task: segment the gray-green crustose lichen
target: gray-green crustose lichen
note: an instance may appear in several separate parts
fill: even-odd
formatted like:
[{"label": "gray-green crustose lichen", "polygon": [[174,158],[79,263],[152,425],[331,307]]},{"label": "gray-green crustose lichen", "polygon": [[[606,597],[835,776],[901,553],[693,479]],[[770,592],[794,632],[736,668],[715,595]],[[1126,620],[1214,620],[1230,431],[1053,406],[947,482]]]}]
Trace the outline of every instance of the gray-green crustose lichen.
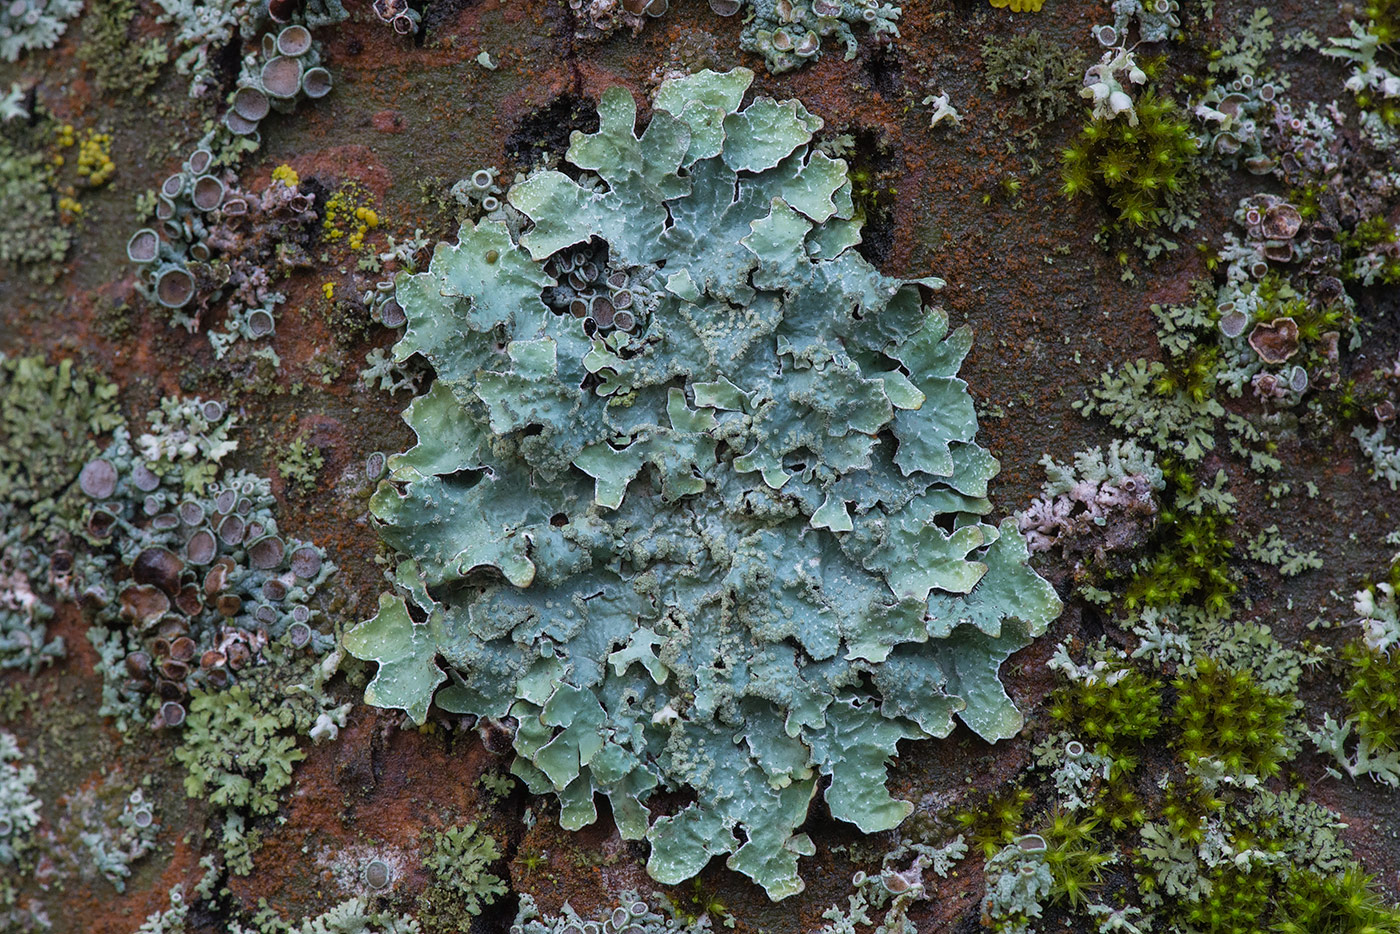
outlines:
[{"label": "gray-green crustose lichen", "polygon": [[53,278],[71,243],[73,233],[62,222],[56,203],[53,168],[46,158],[35,133],[17,120],[12,126],[8,120],[0,128],[0,225],[0,260],[9,276],[11,270],[23,267],[38,279]]},{"label": "gray-green crustose lichen", "polygon": [[[852,249],[861,239],[845,163],[809,147],[822,122],[795,101],[743,100],[753,73],[743,69],[666,81],[640,138],[633,98],[615,87],[601,97],[599,132],[574,135],[566,157],[582,175],[538,169],[508,191],[514,219],[463,225],[456,244],[439,244],[428,271],[403,279],[396,294],[409,322],[396,357],[426,356],[439,378],[404,414],[419,444],[396,457],[371,503],[385,539],[404,555],[396,575],[404,595],[382,595],[378,615],[344,637],[347,650],[381,665],[365,697],[423,720],[429,707],[516,721],[514,770],[534,792],[558,794],[563,826],[574,830],[596,820],[595,793],[607,795],[621,835],[651,841],[650,874],[668,884],[694,876],[716,854],[780,899],[803,889],[796,862],[814,846],[798,829],[824,776],[830,812],[868,832],[895,827],[912,809],[884,789],[885,767],[899,740],[947,736],[957,717],[990,741],[1015,734],[1022,720],[997,679],[998,666],[1059,612],[1053,589],[1030,570],[1014,523],[990,524],[987,484],[1000,465],[974,441],[978,421],[958,369],[972,338],[923,298],[939,281],[906,282],[884,276]],[[645,804],[655,790],[685,788],[696,798],[673,815],[652,816]]]}]

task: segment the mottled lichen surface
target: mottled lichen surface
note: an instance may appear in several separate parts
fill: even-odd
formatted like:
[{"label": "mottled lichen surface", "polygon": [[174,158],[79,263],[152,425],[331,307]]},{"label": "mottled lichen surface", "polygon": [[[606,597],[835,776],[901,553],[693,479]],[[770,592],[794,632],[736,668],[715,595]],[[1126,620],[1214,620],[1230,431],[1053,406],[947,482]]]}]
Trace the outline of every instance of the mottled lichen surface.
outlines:
[{"label": "mottled lichen surface", "polygon": [[[134,932],[154,914],[170,930],[276,929],[409,930],[558,931],[618,911],[649,932],[732,919],[740,931],[846,930],[859,910],[896,931],[1013,929],[1028,902],[1043,903],[1039,930],[1107,924],[1088,904],[1141,906],[1143,866],[1162,879],[1166,917],[1208,931],[1211,911],[1285,910],[1279,864],[1314,904],[1356,887],[1353,858],[1396,900],[1393,686],[1394,422],[1382,419],[1400,343],[1383,228],[1400,220],[1384,197],[1383,101],[1389,53],[1347,27],[1368,10],[1301,2],[1180,4],[1177,24],[1131,5],[1048,0],[1038,14],[967,0],[906,5],[888,28],[824,33],[820,55],[772,75],[745,20],[690,1],[601,38],[582,37],[568,3],[430,0],[403,36],[368,3],[303,8],[334,90],[270,112],[255,152],[225,139],[229,189],[314,212],[316,220],[209,219],[269,272],[244,294],[276,295],[274,332],[229,312],[238,284],[198,279],[210,318],[190,334],[141,294],[127,240],[154,220],[135,202],[186,166],[244,74],[263,67],[265,22],[251,5],[192,30],[166,4],[90,2],[51,37],[0,66],[2,128],[0,254],[29,264],[0,266],[0,350],[117,390],[111,401],[22,405],[40,421],[0,425],[0,537],[52,533],[1,573],[0,663],[4,802],[40,819],[15,821],[15,903],[0,906],[7,928]],[[546,587],[626,592],[660,560],[615,529],[638,529],[649,497],[701,500],[755,564],[777,564],[778,547],[822,549],[889,604],[896,566],[928,551],[899,547],[876,569],[842,551],[870,512],[827,489],[863,455],[907,485],[898,457],[901,416],[890,374],[960,381],[958,449],[1001,464],[971,491],[947,469],[924,473],[960,505],[921,531],[939,539],[983,537],[955,560],[991,565],[1018,532],[993,518],[1024,512],[1034,568],[1056,587],[1066,609],[998,672],[1023,721],[985,729],[948,719],[966,699],[946,681],[910,703],[939,705],[938,724],[870,713],[899,690],[876,655],[947,658],[946,634],[870,640],[845,604],[827,647],[756,619],[745,636],[848,679],[822,702],[866,717],[857,743],[777,727],[731,773],[749,784],[721,801],[659,749],[684,729],[728,730],[717,747],[739,750],[740,700],[699,717],[696,673],[714,660],[619,640],[590,654],[564,637],[537,694],[516,687],[542,642],[480,630],[456,645],[429,632],[454,620],[564,625],[531,601]],[[282,537],[314,543],[336,567],[304,597],[321,640],[303,650],[280,628],[243,693],[199,691],[181,728],[149,729],[167,698],[132,688],[125,733],[109,708],[132,674],[107,662],[139,541],[184,554],[198,524],[153,531],[143,500],[122,499],[123,538],[92,546],[80,468],[114,444],[112,405],[138,439],[164,399],[220,399],[237,418],[237,449],[166,478],[169,510],[243,470]],[[1108,50],[1089,31],[1100,24],[1146,40],[1136,55],[1201,136],[1196,227],[1096,234],[1122,212],[1107,189],[1065,200],[1059,150],[1079,140],[1093,103],[1062,84],[1059,107],[1005,76],[990,90],[988,44],[1016,37],[1085,68]],[[551,256],[600,244],[663,303],[733,262],[771,307],[788,344],[748,370],[710,362],[729,346],[667,326],[650,357],[546,302]],[[799,408],[792,430],[825,437],[827,452],[765,451],[734,409],[695,393],[724,370],[742,393],[773,392],[769,369],[838,342],[851,361],[849,383],[818,417]],[[878,346],[774,283],[822,260],[779,250],[859,218],[861,242],[828,261],[882,295],[875,318],[905,316]],[[1273,122],[1264,84],[1306,124],[1343,114],[1331,190],[1370,187],[1353,217],[1306,176],[1248,161],[1282,153],[1240,128]],[[645,764],[601,777],[552,718],[569,701],[609,718],[628,687],[640,692],[637,739],[610,743]],[[722,170],[769,177],[742,218],[705,218],[696,246],[633,234],[691,200]],[[330,646],[378,612],[426,638],[416,686],[391,697],[382,671]],[[691,150],[696,129],[657,95],[667,78],[751,68],[752,84],[717,103],[718,151]],[[464,500],[483,495],[485,472],[522,487],[444,545],[408,517],[433,483]],[[803,127],[770,167],[726,162],[765,138],[726,125],[776,101]],[[437,283],[488,251],[522,276],[508,301]],[[657,868],[657,833],[690,815],[718,815],[718,830],[669,871]],[[1092,719],[1096,661],[1130,686],[1131,725]],[[1272,197],[1337,227],[1340,258],[1305,230],[1281,258],[1277,226],[1292,223]],[[623,203],[614,153],[660,150],[669,131],[671,164],[638,170],[645,194]],[[58,550],[115,587],[110,614],[71,588]],[[920,327],[930,349],[967,341],[960,367],[910,366]],[[806,170],[844,163],[842,178],[778,192],[792,153]],[[1221,734],[1220,703],[1256,711],[1257,743]],[[794,503],[784,515],[732,515],[727,490]],[[975,600],[981,572],[951,590],[942,576],[923,599]],[[1274,38],[1263,50],[1238,39],[1266,4]],[[261,576],[240,591],[234,622],[267,601]],[[450,189],[487,166],[498,172],[460,203]],[[1348,302],[1312,302],[1327,275],[1343,280]],[[1297,37],[1350,38],[1334,59]],[[774,721],[786,701],[764,697],[752,723]],[[1233,101],[1223,89],[1245,69],[1259,77]],[[121,652],[157,650],[157,623]],[[1223,863],[1221,841],[1240,851],[1284,853]],[[726,864],[746,842],[765,867]],[[960,118],[928,124],[943,94]],[[838,766],[856,754],[861,778],[845,786]],[[706,605],[668,574],[678,604]],[[401,329],[386,301],[400,272]],[[758,571],[734,586],[769,589]],[[1109,464],[1130,437],[1140,452]],[[562,222],[542,231],[546,201]]]}]

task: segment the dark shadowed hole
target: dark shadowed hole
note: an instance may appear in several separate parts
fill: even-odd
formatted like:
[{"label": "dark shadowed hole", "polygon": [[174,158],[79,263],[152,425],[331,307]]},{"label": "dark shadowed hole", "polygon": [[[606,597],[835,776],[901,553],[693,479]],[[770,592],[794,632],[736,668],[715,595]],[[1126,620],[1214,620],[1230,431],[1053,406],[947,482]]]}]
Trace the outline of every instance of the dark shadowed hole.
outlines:
[{"label": "dark shadowed hole", "polygon": [[902,64],[895,50],[889,45],[881,44],[873,47],[866,56],[862,65],[861,73],[867,84],[887,100],[897,100],[904,90],[902,78]]},{"label": "dark shadowed hole", "polygon": [[1080,628],[1086,642],[1094,642],[1105,634],[1105,629],[1102,615],[1096,607],[1085,605],[1081,611]]},{"label": "dark shadowed hole", "polygon": [[[506,140],[505,150],[508,156],[521,166],[529,166],[546,152],[561,153],[566,151],[571,133],[576,129],[585,133],[597,132],[599,124],[594,100],[565,93],[553,99],[549,104],[526,115]],[[578,171],[562,161],[559,168],[566,173]]]},{"label": "dark shadowed hole", "polygon": [[876,128],[854,125],[832,129],[833,135],[849,134],[855,142],[844,155],[852,185],[852,195],[857,217],[863,218],[862,241],[855,247],[858,253],[873,264],[878,265],[888,259],[893,250],[895,227],[895,189],[900,182],[904,163],[887,134]]}]

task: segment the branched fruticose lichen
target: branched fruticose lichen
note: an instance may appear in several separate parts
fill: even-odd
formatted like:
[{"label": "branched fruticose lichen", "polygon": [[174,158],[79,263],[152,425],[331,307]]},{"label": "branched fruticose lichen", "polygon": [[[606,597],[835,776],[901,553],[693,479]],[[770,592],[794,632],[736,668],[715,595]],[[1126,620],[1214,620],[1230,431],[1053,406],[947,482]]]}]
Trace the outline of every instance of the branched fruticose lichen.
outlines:
[{"label": "branched fruticose lichen", "polygon": [[[940,281],[906,282],[883,276],[852,249],[859,240],[845,164],[808,146],[821,121],[795,101],[743,100],[752,72],[701,73],[662,84],[646,132],[635,135],[636,105],[624,89],[603,94],[598,133],[574,135],[566,156],[581,176],[537,169],[507,194],[518,220],[470,223],[397,291],[409,324],[396,356],[425,355],[439,378],[404,414],[419,444],[395,458],[371,505],[387,541],[406,556],[397,569],[403,596],[382,595],[378,615],[345,637],[348,650],[381,665],[366,699],[425,718],[433,693],[443,710],[516,720],[514,770],[536,793],[556,792],[567,829],[595,821],[594,793],[608,795],[621,835],[651,841],[650,874],[672,884],[695,875],[717,854],[780,898],[802,890],[796,859],[814,845],[797,831],[824,775],[830,812],[868,832],[896,826],[912,809],[884,789],[885,767],[899,740],[947,736],[957,717],[990,741],[1015,734],[1022,718],[996,679],[1000,664],[1059,612],[1054,590],[1030,570],[1014,522],[988,523],[987,485],[999,464],[973,440],[978,426],[966,384],[955,375],[972,338],[923,298]],[[644,805],[655,790],[686,788],[696,797],[676,813],[655,817]]]}]

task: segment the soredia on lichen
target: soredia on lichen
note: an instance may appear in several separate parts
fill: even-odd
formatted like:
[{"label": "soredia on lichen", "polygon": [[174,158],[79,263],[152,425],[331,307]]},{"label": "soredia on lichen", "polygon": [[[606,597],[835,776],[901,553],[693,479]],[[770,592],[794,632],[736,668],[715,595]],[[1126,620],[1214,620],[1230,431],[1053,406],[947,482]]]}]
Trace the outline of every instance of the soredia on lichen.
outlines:
[{"label": "soredia on lichen", "polygon": [[[438,379],[404,414],[419,443],[396,457],[371,503],[385,539],[406,557],[376,616],[345,637],[349,652],[380,663],[366,699],[424,719],[431,700],[447,711],[516,720],[514,771],[537,793],[557,793],[566,829],[594,822],[596,793],[607,796],[622,837],[651,841],[650,874],[668,884],[694,876],[717,854],[779,899],[802,890],[796,862],[815,848],[798,828],[821,787],[833,815],[869,832],[895,827],[912,809],[886,792],[884,771],[900,740],[947,736],[957,716],[989,741],[1013,735],[1022,720],[997,679],[1000,662],[1044,629],[1060,608],[1052,588],[1026,566],[1027,548],[1012,522],[988,523],[987,484],[999,465],[975,440],[974,403],[956,372],[972,338],[922,297],[941,282],[886,278],[851,248],[860,240],[845,163],[809,146],[822,122],[797,102],[758,98],[741,108],[751,72],[699,73],[661,85],[645,132],[635,136],[636,106],[625,89],[602,95],[598,133],[574,134],[566,156],[577,176],[540,168],[510,189],[511,218],[464,225],[457,244],[440,244],[427,271],[400,281],[397,296],[409,320],[397,357],[426,356]],[[648,797],[660,790],[689,790],[694,800],[665,817],[648,812]]]}]

